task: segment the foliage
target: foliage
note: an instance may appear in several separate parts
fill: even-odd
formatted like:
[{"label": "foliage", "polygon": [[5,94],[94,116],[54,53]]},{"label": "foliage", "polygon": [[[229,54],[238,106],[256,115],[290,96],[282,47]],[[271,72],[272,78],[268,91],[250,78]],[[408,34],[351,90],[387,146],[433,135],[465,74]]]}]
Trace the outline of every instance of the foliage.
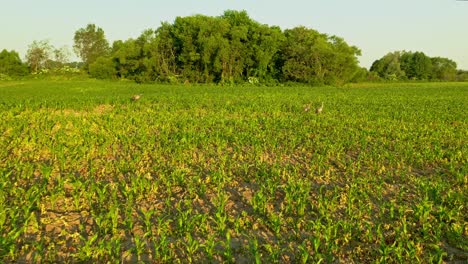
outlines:
[{"label": "foliage", "polygon": [[293,29],[285,31],[286,40],[283,46],[281,60],[282,58],[282,72],[286,80],[289,80],[301,82],[315,83],[323,82],[325,71],[321,69],[325,62],[322,62],[322,54],[324,57],[328,54],[327,36],[319,33],[317,31],[303,27],[298,27]]},{"label": "foliage", "polygon": [[172,26],[168,23],[162,23],[160,27],[155,31],[148,31],[140,36],[144,44],[143,48],[144,56],[143,62],[147,70],[145,74],[148,80],[157,80],[162,82],[166,82],[172,79],[176,79],[177,73],[178,75],[176,60],[176,54],[175,45],[171,30]]},{"label": "foliage", "polygon": [[[194,83],[212,83],[229,84],[248,82],[249,78],[256,78],[260,83],[271,84],[280,80],[311,83],[340,84],[351,81],[359,70],[356,59],[360,52],[357,48],[347,45],[343,39],[335,36],[330,37],[306,28],[283,31],[278,27],[261,24],[251,19],[245,11],[237,11],[227,10],[222,16],[214,17],[199,15],[184,17],[177,17],[173,23],[163,23],[157,30],[146,30],[136,39],[121,40],[113,42],[111,56],[115,62],[118,78],[135,80],[139,82],[158,81]],[[300,34],[309,34],[310,36],[300,36]],[[315,41],[315,35],[319,36]]]},{"label": "foliage", "polygon": [[448,58],[436,57],[430,58],[422,52],[394,51],[396,52],[389,53],[380,59],[375,61],[369,70],[375,73],[385,80],[428,80],[453,81],[456,79],[457,67],[456,63]]},{"label": "foliage", "polygon": [[48,63],[50,60],[52,55],[53,47],[48,40],[36,41],[35,39],[29,46],[26,56],[26,58],[32,73],[36,73],[44,69],[48,69]]},{"label": "foliage", "polygon": [[421,52],[403,52],[400,58],[401,66],[402,71],[404,71],[408,79],[417,80],[427,80],[431,77],[432,71],[432,63],[431,58],[427,56]]},{"label": "foliage", "polygon": [[115,65],[112,59],[113,58],[103,57],[98,57],[96,61],[89,65],[89,73],[91,77],[99,79],[112,79],[116,77],[117,72],[115,68]]},{"label": "foliage", "polygon": [[284,42],[282,51],[280,55],[282,63],[282,70],[285,80],[290,81],[302,82],[316,84],[342,84],[350,81],[359,70],[357,64],[358,62],[356,56],[361,54],[357,47],[352,47],[346,44],[343,39],[335,36],[330,37],[325,34],[322,34],[314,30],[303,27],[296,27],[296,28],[285,31],[286,41]]},{"label": "foliage", "polygon": [[141,46],[137,44],[135,40],[130,39],[124,42],[120,41],[114,42],[113,47],[114,52],[113,53],[113,58],[117,66],[117,70],[119,77],[124,78],[128,78],[134,76],[139,75],[140,71],[141,50]]},{"label": "foliage", "polygon": [[365,68],[363,67],[361,67],[357,69],[351,79],[350,82],[355,83],[361,82],[372,81],[373,76],[370,76],[370,72]]},{"label": "foliage", "polygon": [[395,52],[389,53],[380,59],[375,61],[371,66],[370,71],[377,73],[381,77],[387,80],[402,80],[406,78],[406,74],[401,68],[400,58],[401,56],[401,52],[397,51]]},{"label": "foliage", "polygon": [[53,59],[49,59],[47,63],[49,69],[59,69],[65,67],[69,62],[70,53],[69,49],[65,46],[64,46],[60,48],[52,48],[52,54]]},{"label": "foliage", "polygon": [[431,59],[432,69],[432,73],[431,77],[436,80],[453,81],[456,79],[457,69],[457,63],[447,58],[438,57],[434,57],[432,58]]},{"label": "foliage", "polygon": [[74,39],[74,49],[77,55],[81,58],[84,64],[86,70],[92,63],[96,61],[98,57],[107,56],[110,50],[108,41],[106,40],[104,31],[100,28],[93,24],[88,24],[85,28],[81,28],[75,32]]},{"label": "foliage", "polygon": [[69,63],[69,59],[70,53],[66,46],[59,48],[55,48],[47,39],[42,41],[34,41],[29,47],[26,57],[30,68],[33,75],[42,74],[59,74],[65,72],[69,68],[77,68]]},{"label": "foliage", "polygon": [[7,76],[24,76],[28,74],[28,67],[21,60],[18,53],[15,51],[8,51],[5,49],[0,52],[0,74],[5,75],[4,79]]},{"label": "foliage", "polygon": [[456,76],[456,80],[459,81],[466,81],[464,82],[468,81],[468,71],[458,70]]},{"label": "foliage", "polygon": [[[209,86],[140,85],[127,82],[108,82],[93,80],[70,82],[40,81],[0,82],[0,150],[0,213],[0,262],[11,263],[123,262],[164,263],[192,262],[197,263],[262,263],[424,263],[465,262],[468,248],[466,222],[468,198],[467,191],[467,89],[464,83],[352,84],[347,87],[272,87],[252,86],[233,89]],[[317,108],[322,101],[325,108],[320,115],[303,109],[305,103]],[[138,102],[129,100],[133,94],[143,94]]]}]

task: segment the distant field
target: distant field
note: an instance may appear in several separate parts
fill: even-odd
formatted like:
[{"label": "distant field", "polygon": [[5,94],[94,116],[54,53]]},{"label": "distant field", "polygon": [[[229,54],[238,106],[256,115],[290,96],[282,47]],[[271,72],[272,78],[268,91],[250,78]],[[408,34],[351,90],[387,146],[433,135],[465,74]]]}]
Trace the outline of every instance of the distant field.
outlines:
[{"label": "distant field", "polygon": [[[0,82],[0,262],[154,262],[319,263],[399,263],[468,262],[468,83],[361,84],[345,87],[238,87],[141,85],[123,82],[79,81]],[[133,94],[143,94],[138,102],[129,100]],[[325,107],[320,115],[314,111],[322,102]],[[308,103],[311,109],[303,111]]]}]

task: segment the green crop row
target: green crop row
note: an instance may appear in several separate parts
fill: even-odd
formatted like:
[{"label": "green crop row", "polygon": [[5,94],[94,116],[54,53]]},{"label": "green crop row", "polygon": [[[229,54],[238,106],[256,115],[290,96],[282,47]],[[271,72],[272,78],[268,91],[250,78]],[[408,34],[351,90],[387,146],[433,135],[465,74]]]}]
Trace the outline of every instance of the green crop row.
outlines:
[{"label": "green crop row", "polygon": [[[81,81],[77,82],[29,81],[25,82],[0,82],[0,257],[3,262],[177,262],[334,263],[417,263],[463,261],[468,259],[467,189],[468,179],[468,86],[459,83],[364,85],[345,87],[242,87],[141,85],[122,82]],[[304,105],[318,107],[324,102],[322,114],[304,110]],[[137,102],[130,99],[133,94],[143,94]]]}]

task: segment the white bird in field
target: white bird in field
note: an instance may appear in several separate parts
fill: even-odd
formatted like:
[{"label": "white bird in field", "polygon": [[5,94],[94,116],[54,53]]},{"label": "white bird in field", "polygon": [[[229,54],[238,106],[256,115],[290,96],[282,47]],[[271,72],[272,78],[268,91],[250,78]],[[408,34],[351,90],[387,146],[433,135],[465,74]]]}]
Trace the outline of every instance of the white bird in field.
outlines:
[{"label": "white bird in field", "polygon": [[136,94],[138,95],[133,95],[131,98],[132,101],[136,101],[140,99],[141,98],[141,94]]},{"label": "white bird in field", "polygon": [[323,111],[323,106],[324,108],[323,101],[321,105],[321,106],[316,109],[316,113],[319,114]]},{"label": "white bird in field", "polygon": [[304,112],[308,112],[309,111],[311,106],[309,105],[311,104],[307,104],[303,106]]}]

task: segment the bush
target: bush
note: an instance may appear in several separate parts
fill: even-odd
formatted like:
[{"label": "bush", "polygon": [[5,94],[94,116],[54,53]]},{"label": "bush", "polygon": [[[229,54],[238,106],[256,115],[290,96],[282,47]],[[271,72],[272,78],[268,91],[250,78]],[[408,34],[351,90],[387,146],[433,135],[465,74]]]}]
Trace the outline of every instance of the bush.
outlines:
[{"label": "bush", "polygon": [[0,74],[4,75],[0,78],[4,79],[6,75],[8,78],[15,77],[20,77],[25,76],[29,73],[27,65],[21,62],[21,58],[20,60],[19,55],[16,51],[10,51],[10,52],[4,49],[0,53]]},{"label": "bush", "polygon": [[0,74],[0,81],[8,81],[13,79],[8,75],[1,73]]},{"label": "bush", "polygon": [[91,77],[99,79],[115,79],[117,75],[117,71],[115,67],[115,65],[111,58],[103,57],[99,57],[94,63],[90,64],[89,69],[89,73]]}]

